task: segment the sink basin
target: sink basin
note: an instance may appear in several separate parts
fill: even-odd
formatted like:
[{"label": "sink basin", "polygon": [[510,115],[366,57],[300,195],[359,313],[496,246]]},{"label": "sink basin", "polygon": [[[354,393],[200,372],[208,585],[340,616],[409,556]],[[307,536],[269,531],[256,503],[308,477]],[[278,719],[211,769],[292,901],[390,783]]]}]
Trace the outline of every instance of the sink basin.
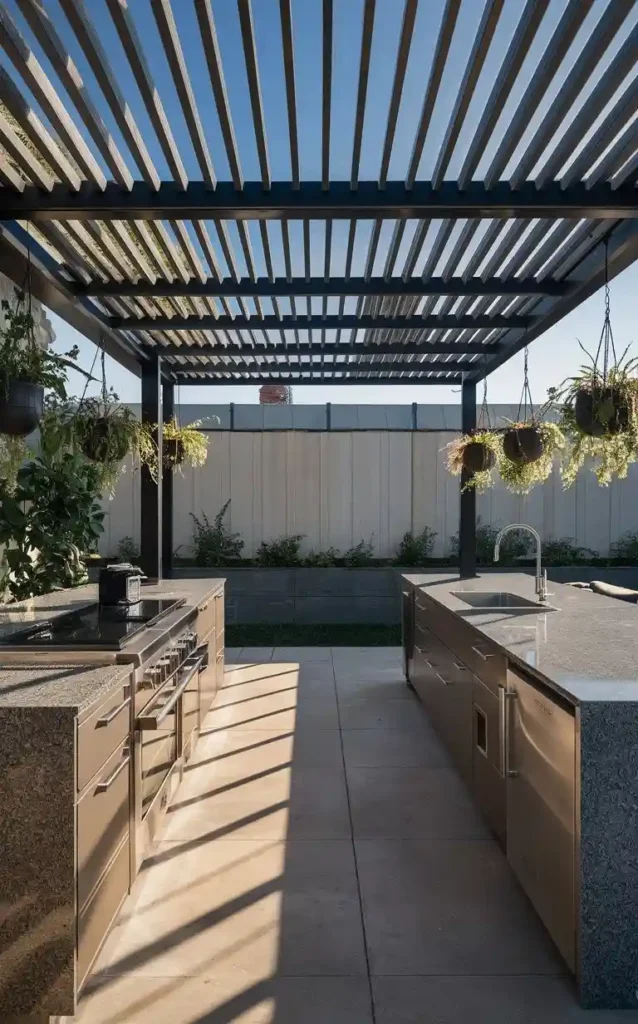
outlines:
[{"label": "sink basin", "polygon": [[514,613],[531,612],[542,612],[556,609],[549,605],[540,603],[508,592],[490,592],[456,591],[451,594],[473,608],[489,610],[502,610]]}]

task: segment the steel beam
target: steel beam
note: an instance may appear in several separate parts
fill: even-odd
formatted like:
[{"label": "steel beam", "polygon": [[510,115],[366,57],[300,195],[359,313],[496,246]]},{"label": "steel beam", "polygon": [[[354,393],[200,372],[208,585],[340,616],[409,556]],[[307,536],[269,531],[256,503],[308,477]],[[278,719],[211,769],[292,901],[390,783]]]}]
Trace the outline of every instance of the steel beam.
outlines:
[{"label": "steel beam", "polygon": [[309,316],[304,314],[294,317],[290,315],[279,317],[272,315],[261,317],[196,316],[184,317],[169,317],[163,316],[138,318],[110,317],[108,323],[111,329],[155,331],[184,331],[209,329],[231,331],[254,330],[269,330],[273,331],[311,329],[401,329],[405,330],[426,329],[505,329],[515,327],[524,329],[528,324],[528,318],[519,316],[480,316],[432,315],[425,317],[355,315]]},{"label": "steel beam", "polygon": [[372,376],[350,375],[346,377],[338,377],[322,375],[316,375],[309,377],[301,377],[288,374],[274,377],[260,377],[254,380],[244,377],[225,377],[217,375],[210,375],[204,379],[200,377],[189,377],[182,374],[168,374],[166,379],[180,385],[214,385],[233,386],[242,385],[287,384],[295,387],[307,385],[329,385],[333,386],[352,385],[376,385],[380,383],[396,385],[409,385],[413,386],[430,385],[448,386],[462,383],[463,378],[459,374],[443,378],[416,375],[411,377],[394,375]]},{"label": "steel beam", "polygon": [[[325,372],[329,371],[342,372],[449,372],[460,373],[474,370],[474,365],[468,362],[418,361],[383,361],[375,360],[363,363],[330,363],[323,360],[317,359],[315,363],[282,362],[262,357],[262,353],[268,357],[268,350],[258,350],[253,353],[254,362],[242,364],[216,362],[205,366],[193,364],[189,365],[170,363],[164,363],[165,369],[170,368],[178,372],[196,373],[205,375],[211,372],[250,375],[270,374],[280,372]],[[290,355],[296,355],[295,351],[291,350]]]},{"label": "steel beam", "polygon": [[254,357],[261,354],[271,357],[278,356],[294,356],[299,358],[316,356],[325,357],[330,356],[376,356],[398,354],[406,356],[421,354],[442,354],[463,356],[469,354],[496,355],[500,350],[500,345],[493,343],[470,342],[460,343],[435,341],[431,342],[383,342],[373,345],[366,345],[354,343],[329,343],[325,346],[314,344],[289,345],[280,343],[274,343],[256,348],[245,345],[209,346],[183,345],[145,347],[147,354],[161,354],[162,358],[183,357]]},{"label": "steel beam", "polygon": [[[162,574],[164,578],[171,578],[173,574],[174,520],[174,490],[173,486],[174,472],[173,467],[163,465],[162,472],[162,486],[161,495],[162,507],[161,530],[162,564]],[[164,381],[162,385],[162,422],[166,424],[172,420],[175,412],[174,405],[174,384]]]},{"label": "steel beam", "polygon": [[[141,486],[140,503],[141,525],[141,555],[140,562],[143,572],[151,579],[162,579],[162,522],[163,502],[162,493],[163,473],[159,472],[157,482],[153,479],[147,466],[143,464],[140,471]],[[162,434],[161,395],[162,386],[161,371],[161,359],[156,358],[143,364],[141,387],[141,413],[142,425],[158,425],[159,467],[163,466],[162,449]]]},{"label": "steel beam", "polygon": [[[474,488],[467,488],[470,476],[464,468],[461,474],[460,512],[459,531],[459,575],[463,578],[474,577],[476,573],[476,492]],[[477,416],[476,407],[476,383],[464,380],[462,384],[461,395],[462,402],[461,411],[461,429],[463,434],[471,433],[476,427]]]},{"label": "steel beam", "polygon": [[108,183],[104,191],[88,181],[76,193],[63,184],[56,184],[47,194],[32,185],[20,193],[3,189],[0,201],[0,220],[128,220],[205,219],[225,220],[356,219],[455,219],[478,218],[501,219],[613,219],[638,218],[638,202],[633,184],[613,188],[603,181],[587,189],[582,181],[561,189],[560,183],[552,181],[537,190],[533,181],[523,183],[516,189],[501,180],[488,190],[481,181],[470,181],[463,190],[456,181],[444,181],[437,189],[429,182],[417,182],[408,190],[403,182],[389,181],[382,190],[376,182],[362,182],[352,191],[348,182],[333,182],[325,190],[319,182],[304,182],[295,190],[289,182],[273,182],[269,190],[264,189],[261,182],[247,182],[240,190],[231,182],[219,182],[214,192],[205,181],[190,182],[184,191],[176,182],[162,182],[157,190],[143,181],[136,181],[130,191],[125,191],[116,183]]},{"label": "steel beam", "polygon": [[299,278],[288,281],[284,278],[235,279],[228,277],[221,280],[210,278],[203,282],[195,278],[187,283],[157,280],[153,283],[142,280],[136,283],[125,281],[93,282],[75,287],[75,294],[98,297],[107,296],[141,298],[168,297],[238,297],[371,296],[446,296],[461,297],[493,295],[498,296],[563,296],[567,290],[565,284],[549,279],[541,282],[533,278],[522,279],[512,278],[506,280],[494,277],[484,281],[477,277],[468,279],[432,277],[426,280],[415,278],[404,281],[401,277],[388,278],[333,278],[327,281],[323,278]]}]

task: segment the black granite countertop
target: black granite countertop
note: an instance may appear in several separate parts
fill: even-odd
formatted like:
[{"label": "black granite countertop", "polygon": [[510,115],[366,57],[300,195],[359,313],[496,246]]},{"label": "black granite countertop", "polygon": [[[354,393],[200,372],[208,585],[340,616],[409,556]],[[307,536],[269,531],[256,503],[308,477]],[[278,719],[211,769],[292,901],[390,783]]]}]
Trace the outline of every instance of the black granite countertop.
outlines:
[{"label": "black granite countertop", "polygon": [[[25,654],[25,664],[2,664],[2,654],[0,650],[0,707],[55,707],[75,709],[79,714],[129,675],[135,665],[129,662],[132,656],[138,664],[148,647],[164,643],[169,630],[173,635],[182,628],[194,608],[223,587],[224,579],[201,579],[168,580],[143,588],[143,597],[153,598],[174,596],[186,598],[185,604],[167,616],[153,628],[142,631],[125,648],[109,657],[109,652],[99,652],[98,657],[103,656],[103,663],[70,664],[67,653],[52,654],[47,665],[41,656],[37,662]],[[97,584],[55,593],[0,608],[0,639],[32,622],[53,618],[95,602],[97,598]],[[121,654],[127,657],[129,663],[115,663],[115,658]]]},{"label": "black granite countertop", "polygon": [[558,610],[517,614],[503,610],[487,610],[472,608],[454,594],[459,591],[508,592],[535,601],[534,577],[523,573],[491,574],[463,580],[449,573],[434,574],[403,574],[406,580],[419,587],[431,598],[459,616],[504,650],[510,660],[525,668],[573,703],[621,701],[638,702],[638,606],[557,583],[550,583],[548,603]]}]

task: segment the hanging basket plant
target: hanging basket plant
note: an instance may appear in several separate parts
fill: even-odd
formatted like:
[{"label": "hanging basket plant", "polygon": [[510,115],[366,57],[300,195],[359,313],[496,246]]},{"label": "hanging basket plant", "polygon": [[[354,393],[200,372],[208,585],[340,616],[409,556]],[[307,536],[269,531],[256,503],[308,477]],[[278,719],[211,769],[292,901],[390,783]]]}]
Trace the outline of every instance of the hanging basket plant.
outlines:
[{"label": "hanging basket plant", "polygon": [[628,358],[628,347],[617,359],[610,316],[610,296],[607,275],[607,251],[606,247],[605,317],[596,355],[592,355],[581,345],[590,362],[581,367],[578,374],[549,392],[550,400],[560,405],[560,425],[569,442],[561,472],[565,487],[571,486],[588,458],[592,460],[593,469],[600,485],[607,486],[615,478],[626,479],[629,467],[638,457],[638,379],[636,375],[638,360]]},{"label": "hanging basket plant", "polygon": [[70,366],[77,370],[75,363],[79,350],[75,347],[63,356],[37,344],[29,294],[16,288],[16,298],[14,304],[4,299],[0,304],[4,321],[0,331],[0,433],[16,437],[24,437],[36,429],[43,415],[45,389],[50,390],[62,399],[66,397],[67,370]]},{"label": "hanging basket plant", "polygon": [[[209,440],[206,435],[198,428],[202,421],[183,427],[174,418],[163,425],[162,435],[163,459],[163,468],[168,471],[181,470],[182,465],[189,465],[194,468],[202,467],[207,460]],[[153,479],[157,481],[159,474],[158,430],[156,424],[140,426],[138,441],[138,447],[141,462],[146,465]]]},{"label": "hanging basket plant", "polygon": [[524,377],[517,421],[506,426],[502,434],[502,448],[498,469],[502,482],[512,493],[527,494],[537,485],[546,481],[553,471],[556,455],[564,450],[565,440],[560,428],[556,423],[545,421],[546,408],[535,414],[529,381],[528,349],[525,345],[524,354]]},{"label": "hanging basket plant", "polygon": [[502,437],[498,431],[489,429],[479,429],[474,432],[457,438],[446,446],[447,458],[447,468],[453,475],[460,476],[464,469],[469,475],[464,485],[463,490],[474,488],[479,492],[483,492],[493,486],[495,470],[502,452]]},{"label": "hanging basket plant", "polygon": [[[553,470],[556,456],[562,452],[565,446],[565,438],[559,426],[552,422],[539,421],[517,423],[507,428],[503,435],[503,447],[498,469],[502,481],[509,491],[519,494],[527,494],[537,485],[545,482],[550,476]],[[510,452],[514,454],[513,459]]]}]

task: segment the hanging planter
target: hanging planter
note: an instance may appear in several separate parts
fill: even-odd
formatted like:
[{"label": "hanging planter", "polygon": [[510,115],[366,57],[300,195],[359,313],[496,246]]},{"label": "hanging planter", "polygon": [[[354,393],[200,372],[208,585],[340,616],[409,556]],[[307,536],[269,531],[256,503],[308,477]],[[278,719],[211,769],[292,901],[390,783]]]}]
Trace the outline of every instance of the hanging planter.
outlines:
[{"label": "hanging planter", "polygon": [[505,458],[517,466],[532,464],[540,460],[543,456],[545,449],[542,430],[539,424],[522,422],[515,424],[505,430],[503,436],[503,454]]},{"label": "hanging planter", "polygon": [[582,367],[579,374],[549,392],[550,399],[560,405],[560,425],[569,442],[561,471],[565,488],[571,486],[588,458],[592,460],[592,467],[600,485],[607,486],[615,478],[626,479],[629,467],[638,457],[638,380],[636,376],[638,360],[628,358],[628,348],[617,359],[610,317],[610,300],[607,276],[607,249],[606,245],[605,317],[596,355],[592,355],[581,345],[590,362]]},{"label": "hanging planter", "polygon": [[454,475],[460,476],[464,469],[470,475],[464,484],[463,490],[474,488],[479,492],[483,492],[492,486],[495,468],[498,462],[502,446],[502,440],[499,432],[488,429],[480,429],[473,433],[462,436],[449,443],[445,449],[447,453],[446,462],[448,470]]},{"label": "hanging planter", "polygon": [[[162,431],[163,467],[165,471],[180,470],[185,464],[195,468],[203,466],[207,460],[209,439],[199,428],[202,421],[181,427],[174,418],[163,425]],[[141,462],[146,465],[153,479],[157,481],[159,474],[158,430],[156,424],[140,426],[138,445]]]},{"label": "hanging planter", "polygon": [[0,330],[0,433],[15,437],[23,437],[29,434],[38,426],[43,414],[45,389],[50,389],[61,398],[65,397],[67,370],[69,366],[77,369],[75,362],[79,351],[77,346],[64,355],[60,355],[38,345],[35,336],[34,320],[31,311],[30,294],[17,289],[14,305],[4,299],[0,304],[4,322]]}]

